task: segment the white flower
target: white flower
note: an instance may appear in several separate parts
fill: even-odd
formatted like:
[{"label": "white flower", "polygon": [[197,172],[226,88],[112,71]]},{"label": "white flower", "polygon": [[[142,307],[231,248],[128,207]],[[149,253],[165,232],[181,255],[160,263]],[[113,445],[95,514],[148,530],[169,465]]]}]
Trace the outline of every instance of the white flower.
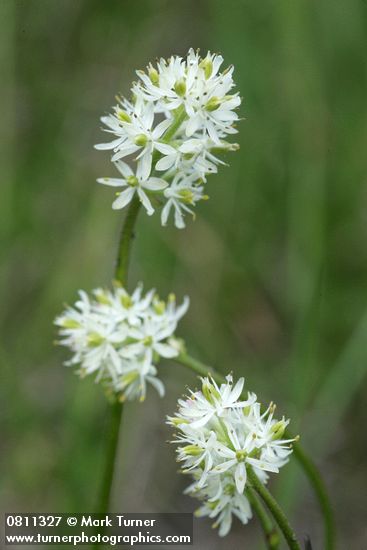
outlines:
[{"label": "white flower", "polygon": [[123,372],[123,376],[119,377],[115,386],[114,391],[120,392],[124,397],[124,399],[130,400],[139,399],[141,402],[145,400],[148,382],[155,388],[161,397],[163,397],[165,392],[164,386],[157,376],[157,369],[146,358],[142,360],[132,361],[126,362]]},{"label": "white flower", "polygon": [[215,414],[220,418],[227,409],[243,408],[253,405],[256,401],[256,395],[250,392],[247,399],[243,401],[237,401],[242,393],[245,380],[241,377],[233,388],[232,383],[232,378],[229,374],[226,379],[228,383],[218,386],[215,381],[204,378],[202,382],[202,391],[196,392],[191,392],[191,396],[185,400],[179,399],[179,413],[181,417],[190,423],[191,428],[199,428],[206,425],[210,421]]},{"label": "white flower", "polygon": [[132,326],[139,325],[144,317],[148,315],[152,315],[155,310],[152,306],[153,299],[157,299],[154,288],[143,295],[143,285],[139,284],[131,295],[123,287],[115,286],[113,292],[103,289],[96,289],[93,293],[99,304],[99,311],[104,313],[107,316],[115,318],[119,322],[126,321],[126,323]]},{"label": "white flower", "polygon": [[237,516],[244,524],[251,518],[251,510],[246,494],[247,468],[252,467],[262,482],[267,482],[269,472],[277,472],[287,461],[292,450],[290,445],[294,440],[282,439],[288,422],[284,418],[278,421],[273,418],[275,408],[272,403],[263,413],[254,393],[249,393],[246,398],[241,400],[244,383],[243,377],[233,386],[232,376],[227,376],[225,383],[219,386],[211,379],[203,377],[201,391],[190,392],[189,398],[179,400],[179,409],[175,416],[168,418],[168,423],[176,427],[177,459],[182,465],[182,472],[192,474],[194,481],[186,491],[204,502],[197,512],[199,516],[206,515],[217,520],[214,526],[219,526],[219,534],[223,536],[229,532],[233,515]]},{"label": "white flower", "polygon": [[116,286],[113,290],[95,289],[91,296],[80,290],[80,298],[73,307],[68,307],[64,313],[55,319],[55,323],[58,327],[61,338],[59,343],[69,348],[72,352],[72,357],[66,364],[70,366],[79,365],[78,373],[82,377],[96,372],[96,381],[100,382],[110,391],[118,395],[120,399],[145,399],[147,382],[153,385],[161,395],[165,394],[163,384],[157,377],[156,365],[161,357],[168,358],[178,355],[178,351],[171,341],[179,320],[188,309],[188,301],[186,297],[182,305],[176,307],[175,300],[170,296],[167,303],[159,299],[154,290],[143,295],[141,284],[131,295],[122,287]]},{"label": "white flower", "polygon": [[247,524],[252,517],[251,507],[248,499],[246,495],[237,492],[233,483],[232,475],[220,477],[215,477],[209,478],[207,485],[200,489],[197,488],[197,482],[187,488],[186,493],[201,500],[204,503],[195,512],[195,517],[202,517],[217,518],[212,527],[218,527],[218,534],[222,537],[227,535],[231,529],[232,521],[232,516],[236,516],[240,520],[242,524]]},{"label": "white flower", "polygon": [[179,355],[176,349],[168,343],[163,343],[173,334],[177,324],[171,322],[167,323],[165,317],[159,321],[155,318],[145,318],[139,327],[131,327],[129,334],[131,339],[136,341],[131,344],[127,344],[122,351],[123,357],[133,357],[142,356],[151,364],[155,353],[164,358],[171,358]]},{"label": "white flower", "polygon": [[172,292],[168,297],[167,303],[164,312],[165,316],[170,322],[177,323],[186,313],[188,309],[189,305],[189,300],[187,296],[184,299],[181,305],[179,306],[176,305],[176,297]]},{"label": "white flower", "polygon": [[136,71],[142,82],[140,86],[134,86],[134,95],[140,95],[149,102],[164,102],[166,109],[175,110],[184,106],[188,119],[186,126],[186,134],[189,138],[198,131],[203,135],[207,135],[218,145],[223,134],[236,132],[232,125],[238,118],[235,109],[239,106],[241,101],[237,94],[233,95],[227,95],[234,86],[232,75],[233,67],[223,73],[218,72],[223,61],[222,56],[212,55],[209,51],[204,59],[191,49],[186,60],[176,56],[171,57],[168,61],[161,59],[156,69],[150,65],[147,69],[148,75],[143,71]]},{"label": "white flower", "polygon": [[143,178],[140,167],[143,165],[139,165],[136,177],[128,165],[121,161],[116,161],[115,165],[124,178],[100,178],[96,181],[103,184],[115,187],[127,187],[123,192],[119,193],[112,206],[113,209],[121,209],[131,202],[136,193],[147,211],[148,215],[152,215],[154,210],[147,193],[161,191],[167,187],[168,183],[161,179],[155,177]]},{"label": "white flower", "polygon": [[[233,66],[221,72],[222,57],[209,52],[203,58],[191,49],[185,59],[175,55],[167,60],[160,59],[155,68],[151,63],[145,71],[138,71],[139,81],[132,86],[133,100],[120,99],[112,114],[101,118],[106,127],[105,131],[115,136],[112,141],[96,145],[97,149],[112,150],[112,160],[123,175],[124,179],[108,178],[98,178],[99,183],[125,188],[113,203],[113,209],[125,208],[137,193],[148,214],[155,212],[149,198],[152,193],[158,194],[162,207],[161,222],[165,226],[172,210],[176,227],[184,228],[184,213],[193,214],[193,208],[197,202],[207,197],[203,187],[209,175],[217,172],[218,166],[225,163],[218,157],[224,152],[237,150],[239,145],[226,142],[227,136],[237,132],[235,125],[238,119],[237,110],[241,101],[237,93],[231,93],[233,86]],[[129,170],[121,160],[131,156],[133,165]]]},{"label": "white flower", "polygon": [[141,176],[145,179],[149,177],[151,170],[153,150],[157,150],[163,154],[170,154],[174,151],[173,147],[162,142],[160,140],[165,132],[171,124],[171,120],[167,119],[160,122],[153,128],[154,119],[155,113],[153,104],[145,104],[139,102],[133,112],[131,117],[127,113],[120,111],[118,107],[115,108],[115,115],[102,119],[108,126],[119,138],[106,144],[99,144],[95,146],[98,149],[114,149],[114,154],[111,161],[119,160],[134,153],[139,152],[136,160],[140,160],[139,164]]},{"label": "white flower", "polygon": [[181,228],[185,227],[184,216],[184,212],[194,215],[193,211],[188,205],[194,206],[199,200],[205,200],[207,197],[203,193],[203,187],[199,185],[195,185],[195,176],[187,177],[183,178],[181,174],[177,174],[169,187],[165,189],[164,194],[167,200],[165,205],[162,210],[161,217],[162,225],[166,225],[171,211],[173,209],[175,224],[177,228]]},{"label": "white flower", "polygon": [[61,327],[60,333],[62,337],[61,344],[70,348],[74,353],[73,358],[66,363],[70,365],[80,364],[81,368],[80,375],[86,375],[99,371],[99,378],[107,372],[114,381],[121,372],[121,362],[116,347],[127,338],[127,327],[121,324],[117,324],[113,318],[108,316],[101,316],[94,310],[86,292],[80,291],[80,299],[76,303],[74,308],[68,308],[64,314],[56,319],[55,323]]}]

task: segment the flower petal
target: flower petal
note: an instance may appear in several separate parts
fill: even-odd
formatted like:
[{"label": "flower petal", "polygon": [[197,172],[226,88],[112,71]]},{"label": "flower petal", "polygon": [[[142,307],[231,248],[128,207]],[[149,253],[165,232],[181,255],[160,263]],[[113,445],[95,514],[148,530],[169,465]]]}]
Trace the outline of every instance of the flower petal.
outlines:
[{"label": "flower petal", "polygon": [[126,186],[126,181],[122,179],[116,178],[98,178],[97,181],[99,183],[110,186],[115,187],[121,187]]},{"label": "flower petal", "polygon": [[169,184],[165,181],[161,179],[157,178],[148,178],[150,179],[145,182],[144,181],[143,187],[149,190],[156,191],[165,189],[168,185]]},{"label": "flower petal", "polygon": [[242,462],[240,462],[237,467],[235,471],[235,480],[237,491],[241,494],[243,494],[247,478],[247,474],[245,464]]},{"label": "flower petal", "polygon": [[121,193],[115,200],[112,205],[112,208],[115,210],[124,208],[126,205],[130,203],[134,195],[135,191],[135,189],[131,187],[129,187]]},{"label": "flower petal", "polygon": [[167,344],[156,343],[154,347],[155,351],[161,356],[165,358],[170,358],[175,357],[178,355],[178,351]]},{"label": "flower petal", "polygon": [[147,212],[147,213],[149,216],[153,214],[154,213],[154,209],[148,197],[141,187],[139,187],[138,190],[138,194],[139,198]]}]

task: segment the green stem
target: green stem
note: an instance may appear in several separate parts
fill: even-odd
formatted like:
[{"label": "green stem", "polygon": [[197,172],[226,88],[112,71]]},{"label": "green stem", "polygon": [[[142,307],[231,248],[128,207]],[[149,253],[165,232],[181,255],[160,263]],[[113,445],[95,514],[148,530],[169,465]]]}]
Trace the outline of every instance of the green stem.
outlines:
[{"label": "green stem", "polygon": [[185,108],[183,105],[177,109],[172,125],[167,129],[162,139],[163,142],[167,143],[172,139],[179,128],[184,121],[187,117],[186,110],[185,112]]},{"label": "green stem", "polygon": [[252,466],[247,465],[247,470],[248,478],[252,486],[263,500],[273,516],[283,534],[288,546],[292,550],[301,550],[301,547],[297,540],[295,533],[290,525],[288,520],[280,506],[265,486],[261,482],[251,467]]},{"label": "green stem", "polygon": [[[311,460],[305,453],[299,443],[295,443],[293,446],[293,451],[296,458],[303,468],[312,485],[317,496],[324,520],[325,535],[324,539],[325,550],[333,550],[336,544],[334,516],[333,512],[324,483],[318,470],[314,463]],[[290,438],[290,434],[286,430],[285,437]]]},{"label": "green stem", "polygon": [[[181,125],[187,117],[187,114],[183,105],[177,109],[172,123],[161,138],[162,143],[169,143],[172,139]],[[154,150],[152,158],[152,166],[155,167],[156,163],[163,156],[158,150]]]},{"label": "green stem", "polygon": [[115,279],[125,287],[127,283],[128,265],[129,267],[130,253],[132,240],[134,236],[134,227],[141,205],[139,198],[136,195],[131,202],[127,211],[123,226],[121,233],[118,251],[115,273]]},{"label": "green stem", "polygon": [[119,402],[115,402],[109,408],[110,416],[107,423],[105,465],[104,475],[102,481],[101,491],[99,497],[97,513],[107,514],[109,510],[109,505],[114,472],[115,460],[118,444],[118,439],[122,417],[123,405]]},{"label": "green stem", "polygon": [[[106,453],[104,471],[100,493],[98,501],[97,512],[103,514],[107,514],[109,509],[118,445],[120,428],[122,420],[123,404],[119,402],[115,402],[110,407],[110,416],[107,427]],[[115,280],[123,286],[127,285],[128,272],[132,240],[135,223],[140,209],[140,201],[136,196],[130,204],[124,220],[119,243],[117,259],[115,271]],[[101,546],[97,542],[93,547],[97,549]]]},{"label": "green stem", "polygon": [[[328,497],[326,488],[317,468],[310,458],[308,457],[299,443],[295,442],[293,445],[294,455],[305,474],[307,476],[317,498],[322,514],[324,522],[324,530],[325,550],[333,550],[335,547],[335,528],[332,508]],[[213,368],[208,366],[196,359],[190,356],[186,353],[181,353],[176,359],[177,362],[193,371],[200,376],[204,376],[211,375],[216,382],[220,384],[225,382],[225,378]],[[284,436],[288,439],[293,439],[292,434],[287,429]]]},{"label": "green stem", "polygon": [[206,365],[200,361],[192,357],[186,353],[180,353],[180,355],[174,359],[184,366],[190,369],[200,376],[206,376],[211,375],[216,382],[220,384],[225,382],[225,378],[212,367]]},{"label": "green stem", "polygon": [[258,518],[264,533],[266,544],[268,550],[278,550],[280,543],[279,534],[271,519],[256,494],[254,490],[250,487],[248,487],[246,492],[252,507],[256,514]]}]

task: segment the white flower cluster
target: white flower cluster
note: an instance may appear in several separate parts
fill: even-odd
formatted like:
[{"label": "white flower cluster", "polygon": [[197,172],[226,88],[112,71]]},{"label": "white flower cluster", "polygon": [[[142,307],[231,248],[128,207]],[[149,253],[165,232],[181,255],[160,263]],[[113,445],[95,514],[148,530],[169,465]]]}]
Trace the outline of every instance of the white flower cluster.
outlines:
[{"label": "white flower cluster", "polygon": [[178,429],[175,442],[179,444],[177,460],[183,464],[182,472],[193,474],[194,482],[186,489],[187,493],[200,499],[203,503],[196,513],[199,516],[208,516],[216,519],[214,526],[219,526],[219,535],[225,536],[231,528],[233,514],[245,525],[252,516],[250,504],[246,495],[247,469],[250,465],[263,483],[269,478],[267,472],[276,472],[287,462],[288,456],[292,451],[290,443],[295,440],[286,440],[282,438],[289,421],[284,419],[278,421],[273,418],[275,406],[272,404],[263,412],[255,394],[248,393],[247,398],[240,401],[244,383],[243,377],[233,386],[232,376],[227,376],[226,383],[219,386],[211,379],[203,378],[201,391],[190,392],[189,398],[179,400],[179,409],[175,416],[167,418],[169,423]]},{"label": "white flower cluster", "polygon": [[79,292],[80,298],[73,307],[68,307],[64,313],[55,320],[61,336],[60,344],[69,347],[73,353],[73,358],[65,364],[72,366],[79,365],[78,373],[81,377],[97,372],[97,381],[101,381],[109,390],[117,394],[121,400],[138,398],[145,400],[147,382],[153,385],[162,397],[165,388],[157,376],[156,365],[160,357],[169,358],[179,355],[177,341],[173,338],[178,322],[188,309],[189,301],[186,297],[181,305],[177,307],[174,295],[170,295],[167,302],[160,300],[153,289],[144,295],[140,284],[131,295],[122,287],[117,286],[111,291],[103,289],[95,289],[91,297],[83,291]]},{"label": "white flower cluster", "polygon": [[[238,145],[226,141],[227,135],[237,133],[234,124],[239,119],[235,110],[241,103],[239,95],[230,93],[233,87],[233,66],[220,73],[223,57],[208,52],[203,59],[192,48],[185,59],[174,55],[169,60],[160,59],[155,68],[151,63],[145,71],[137,71],[139,82],[134,83],[132,89],[132,102],[120,97],[112,113],[101,118],[108,131],[116,137],[113,141],[96,145],[97,149],[113,150],[112,161],[123,178],[99,178],[98,182],[122,189],[113,204],[114,209],[124,208],[136,194],[150,216],[154,211],[154,206],[162,203],[161,221],[165,226],[172,210],[176,227],[184,228],[184,213],[194,214],[191,207],[201,200],[208,198],[204,193],[204,185],[208,174],[215,173],[219,164],[224,164],[217,155],[224,152],[238,149]],[[134,171],[123,160],[134,154]]]}]

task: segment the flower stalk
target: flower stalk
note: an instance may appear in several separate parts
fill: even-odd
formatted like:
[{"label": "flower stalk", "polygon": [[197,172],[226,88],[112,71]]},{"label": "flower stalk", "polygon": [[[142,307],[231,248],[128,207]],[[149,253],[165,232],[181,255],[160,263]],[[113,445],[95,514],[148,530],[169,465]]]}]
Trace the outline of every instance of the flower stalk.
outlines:
[{"label": "flower stalk", "polygon": [[253,509],[258,517],[260,524],[264,533],[265,541],[268,550],[278,550],[280,545],[280,539],[278,531],[273,522],[264,508],[261,502],[252,487],[248,487],[247,492],[247,496]]},{"label": "flower stalk", "polygon": [[97,509],[97,513],[106,514],[108,513],[115,466],[115,462],[117,451],[120,428],[122,420],[123,404],[119,402],[114,402],[109,408],[109,415],[106,432],[106,443],[105,466],[101,487]]},{"label": "flower stalk", "polygon": [[247,474],[252,486],[264,502],[272,514],[284,536],[290,550],[301,550],[301,547],[293,530],[287,518],[277,502],[265,486],[261,482],[253,470],[251,466],[247,465]]},{"label": "flower stalk", "polygon": [[141,204],[137,196],[135,197],[131,203],[126,215],[121,233],[115,272],[115,278],[117,282],[123,286],[127,286],[127,280],[131,246],[134,235],[134,227],[137,219]]},{"label": "flower stalk", "polygon": [[334,550],[336,544],[335,537],[336,530],[335,527],[333,510],[329,499],[325,485],[318,469],[306,453],[301,445],[298,443],[293,447],[294,455],[302,467],[312,486],[317,497],[324,521],[324,540],[325,550]]},{"label": "flower stalk", "polygon": [[[97,506],[97,512],[103,514],[107,514],[109,510],[115,467],[119,436],[123,413],[123,403],[117,401],[110,405],[110,415],[106,432],[107,437],[106,448],[106,455],[101,488]],[[121,284],[126,286],[127,282],[131,247],[135,223],[139,212],[140,202],[136,197],[131,203],[126,215],[122,229],[120,239],[116,266],[115,271],[115,278]],[[95,546],[96,550],[99,546],[98,543]]]}]

